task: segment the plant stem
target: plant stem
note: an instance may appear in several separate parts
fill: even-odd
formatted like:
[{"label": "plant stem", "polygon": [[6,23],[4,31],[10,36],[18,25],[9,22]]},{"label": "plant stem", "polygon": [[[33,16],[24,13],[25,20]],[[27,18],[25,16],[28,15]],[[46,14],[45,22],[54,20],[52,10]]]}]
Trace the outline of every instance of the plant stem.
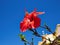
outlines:
[{"label": "plant stem", "polygon": [[44,26],[39,26],[42,28],[47,29],[47,31],[51,32],[53,35],[53,33],[49,27],[48,26],[42,27]]},{"label": "plant stem", "polygon": [[25,41],[24,44],[25,45],[27,45]]},{"label": "plant stem", "polygon": [[32,39],[31,45],[34,45],[33,40],[33,36]]}]

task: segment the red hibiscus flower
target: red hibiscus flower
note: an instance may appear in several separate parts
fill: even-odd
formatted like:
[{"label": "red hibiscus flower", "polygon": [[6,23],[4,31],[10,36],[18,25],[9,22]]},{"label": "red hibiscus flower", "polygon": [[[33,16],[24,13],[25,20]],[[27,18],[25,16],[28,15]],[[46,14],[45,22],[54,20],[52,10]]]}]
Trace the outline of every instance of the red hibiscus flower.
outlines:
[{"label": "red hibiscus flower", "polygon": [[20,24],[20,28],[22,32],[24,32],[28,29],[30,29],[28,28],[34,29],[40,26],[41,22],[41,20],[38,16],[37,18],[37,15],[45,13],[43,12],[39,12],[33,11],[33,12],[29,14],[27,11],[26,14],[23,20]]}]

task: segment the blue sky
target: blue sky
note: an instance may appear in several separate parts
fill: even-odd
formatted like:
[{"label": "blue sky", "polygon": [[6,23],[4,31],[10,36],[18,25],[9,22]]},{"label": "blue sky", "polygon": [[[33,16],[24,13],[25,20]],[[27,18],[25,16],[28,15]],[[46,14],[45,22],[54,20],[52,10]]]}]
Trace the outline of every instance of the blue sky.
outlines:
[{"label": "blue sky", "polygon": [[[60,0],[0,0],[0,45],[24,45],[22,41],[20,39],[18,35],[20,32],[21,34],[19,26],[20,23],[23,19],[25,14],[24,9],[25,8],[29,11],[27,12],[31,12],[35,9],[33,8],[37,8],[37,11],[45,11],[45,14],[44,14],[38,17],[42,18],[41,19],[41,25],[42,25],[46,22],[53,32],[54,32],[55,29],[57,24],[60,24]],[[32,36],[31,32],[27,31],[22,34],[26,35],[27,40],[30,41],[31,41],[31,34]],[[41,40],[40,38],[34,36],[34,41],[35,43],[33,44],[37,45],[37,42]],[[37,32],[38,30],[41,35],[42,33],[40,32],[44,29],[37,29]],[[47,32],[48,34],[48,31],[44,30],[46,34]],[[29,37],[28,38],[28,36],[29,36]]]}]

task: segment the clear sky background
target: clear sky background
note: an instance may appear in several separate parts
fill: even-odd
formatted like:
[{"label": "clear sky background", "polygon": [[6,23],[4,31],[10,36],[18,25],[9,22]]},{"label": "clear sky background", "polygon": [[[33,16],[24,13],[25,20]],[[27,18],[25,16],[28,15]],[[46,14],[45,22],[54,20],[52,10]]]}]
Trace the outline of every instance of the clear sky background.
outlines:
[{"label": "clear sky background", "polygon": [[[18,35],[20,32],[21,34],[19,26],[20,23],[23,19],[25,14],[24,9],[25,8],[29,11],[27,12],[31,12],[35,9],[33,8],[37,8],[37,11],[45,11],[45,14],[39,16],[41,19],[41,25],[42,25],[46,22],[49,27],[50,27],[53,32],[54,32],[57,24],[60,24],[60,0],[0,0],[0,45],[24,45],[22,41],[20,39]],[[23,33],[26,37],[28,41],[31,41],[31,37],[32,33],[28,31],[27,31]],[[37,45],[38,41],[42,41],[40,40],[42,39],[34,36],[34,41],[35,43],[33,44]],[[49,32],[43,29],[38,28],[37,31],[39,31],[39,32],[42,36],[42,30],[46,31],[45,32],[45,34]]]}]

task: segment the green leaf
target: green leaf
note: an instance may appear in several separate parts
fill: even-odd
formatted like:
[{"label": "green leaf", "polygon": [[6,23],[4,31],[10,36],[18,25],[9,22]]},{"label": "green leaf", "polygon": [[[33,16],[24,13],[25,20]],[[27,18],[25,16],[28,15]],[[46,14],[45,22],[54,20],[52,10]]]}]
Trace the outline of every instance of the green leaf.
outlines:
[{"label": "green leaf", "polygon": [[21,40],[26,42],[26,40],[25,35],[21,34],[19,34],[19,36]]}]

